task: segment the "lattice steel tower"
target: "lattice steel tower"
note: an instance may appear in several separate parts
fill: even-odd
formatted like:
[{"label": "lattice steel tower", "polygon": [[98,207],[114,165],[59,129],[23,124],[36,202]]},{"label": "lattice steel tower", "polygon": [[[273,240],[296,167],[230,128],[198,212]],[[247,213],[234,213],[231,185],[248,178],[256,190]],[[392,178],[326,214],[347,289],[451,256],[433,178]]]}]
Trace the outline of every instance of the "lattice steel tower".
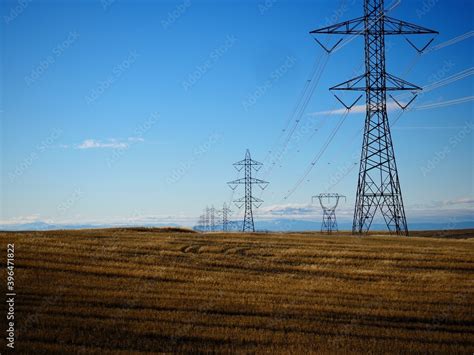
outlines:
[{"label": "lattice steel tower", "polygon": [[322,193],[312,197],[312,203],[317,197],[323,211],[323,219],[321,227],[321,232],[325,231],[330,234],[334,231],[338,231],[337,221],[335,212],[341,198],[345,198],[345,196],[337,193]]},{"label": "lattice steel tower", "polygon": [[216,215],[216,210],[213,205],[209,210],[209,230],[211,231],[215,231],[216,229],[216,218],[215,213]]},{"label": "lattice steel tower", "polygon": [[268,182],[258,179],[252,177],[252,171],[259,171],[264,164],[251,159],[249,150],[247,148],[245,159],[242,160],[233,164],[237,171],[242,171],[244,168],[245,177],[227,183],[234,191],[239,184],[245,184],[245,196],[233,201],[239,209],[245,205],[245,210],[242,231],[245,232],[255,232],[252,207],[258,208],[262,204],[263,200],[257,198],[252,195],[252,185],[256,184],[263,190],[268,186]]},{"label": "lattice steel tower", "polygon": [[222,213],[222,230],[224,231],[228,231],[229,229],[229,222],[228,218],[230,213],[232,212],[230,208],[229,207],[228,208],[226,203],[223,204]]},{"label": "lattice steel tower", "polygon": [[206,230],[205,221],[205,214],[201,214],[203,215],[200,215],[198,223],[196,227],[196,229],[200,231],[204,231]]},{"label": "lattice steel tower", "polygon": [[205,221],[204,226],[205,224],[205,229],[206,231],[210,231],[210,208],[207,206],[206,205],[205,212]]},{"label": "lattice steel tower", "polygon": [[[352,233],[366,233],[370,228],[376,212],[380,210],[387,226],[390,231],[400,235],[408,235],[408,231],[392,141],[387,113],[386,99],[387,91],[403,90],[412,92],[414,96],[406,105],[400,103],[391,96],[397,105],[404,109],[412,102],[421,88],[386,72],[385,67],[385,35],[438,34],[434,31],[387,16],[384,8],[384,0],[364,0],[364,16],[338,24],[315,30],[311,34],[363,35],[365,40],[365,73],[331,88],[330,90],[344,90],[363,91],[366,95],[366,116],[354,215]],[[422,49],[418,49],[408,38],[408,42],[420,52],[424,51],[433,39],[428,42]],[[328,49],[319,42],[329,54],[341,41],[340,39],[333,48]],[[346,108],[350,109],[353,105],[348,106],[343,103]]]}]

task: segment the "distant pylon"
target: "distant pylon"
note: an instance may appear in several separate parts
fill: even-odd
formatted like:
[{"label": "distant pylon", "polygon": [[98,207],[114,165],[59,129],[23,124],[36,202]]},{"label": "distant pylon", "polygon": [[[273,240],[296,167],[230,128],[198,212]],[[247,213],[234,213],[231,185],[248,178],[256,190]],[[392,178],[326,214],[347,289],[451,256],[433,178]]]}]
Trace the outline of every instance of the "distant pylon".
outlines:
[{"label": "distant pylon", "polygon": [[205,231],[209,231],[210,229],[210,208],[206,206],[205,213],[205,224],[204,222],[205,227]]},{"label": "distant pylon", "polygon": [[208,219],[210,220],[209,229],[211,231],[215,231],[216,229],[216,220],[215,215],[216,211],[213,205],[209,210],[210,214],[210,218]]},{"label": "distant pylon", "polygon": [[[394,35],[435,34],[439,32],[387,16],[384,6],[384,0],[364,0],[364,16],[309,32],[313,34],[346,35],[360,35],[364,37],[365,43],[365,73],[331,88],[330,90],[341,90],[358,91],[366,94],[366,115],[355,206],[352,233],[363,233],[368,232],[372,224],[376,211],[380,211],[389,230],[399,235],[408,235],[408,230],[392,140],[387,112],[387,92],[394,91],[407,91],[413,93],[413,97],[405,104],[401,103],[390,95],[394,102],[403,110],[412,102],[421,88],[393,75],[386,72],[385,53],[385,35]],[[409,39],[405,37],[410,44],[421,54],[434,39],[429,40],[426,45],[418,49]],[[316,39],[326,52],[331,53],[342,40],[341,38],[331,49],[326,47]],[[340,98],[335,96],[349,111],[362,96],[353,103],[347,106]]]},{"label": "distant pylon", "polygon": [[223,204],[222,213],[222,230],[224,231],[228,231],[229,229],[229,222],[228,218],[230,213],[232,212],[229,207],[228,208],[226,203]]},{"label": "distant pylon", "polygon": [[203,231],[205,230],[205,215],[203,214],[201,215],[200,215],[197,227],[198,230]]},{"label": "distant pylon", "polygon": [[334,231],[338,231],[337,221],[335,212],[341,198],[345,198],[345,196],[337,193],[322,193],[312,197],[312,202],[316,198],[318,198],[322,209],[323,209],[323,219],[321,227],[321,232],[326,231],[329,235]]},{"label": "distant pylon", "polygon": [[252,207],[259,208],[264,200],[257,198],[252,195],[252,185],[257,183],[262,190],[268,186],[268,182],[258,179],[252,177],[252,170],[257,171],[263,166],[263,164],[251,159],[249,150],[247,148],[245,159],[242,160],[233,164],[237,171],[244,169],[245,177],[227,183],[234,191],[239,184],[245,184],[245,196],[233,201],[239,209],[245,205],[245,209],[242,230],[244,232],[254,232],[255,230]]}]

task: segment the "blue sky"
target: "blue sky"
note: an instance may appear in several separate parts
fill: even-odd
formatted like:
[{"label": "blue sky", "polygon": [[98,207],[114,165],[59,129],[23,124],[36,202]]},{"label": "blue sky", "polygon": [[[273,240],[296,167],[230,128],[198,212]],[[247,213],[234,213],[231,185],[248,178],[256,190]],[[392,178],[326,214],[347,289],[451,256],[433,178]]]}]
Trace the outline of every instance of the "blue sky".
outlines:
[{"label": "blue sky", "polygon": [[[47,221],[56,223],[150,221],[193,223],[206,205],[220,206],[232,197],[226,182],[238,177],[231,163],[243,159],[247,147],[253,158],[275,168],[262,177],[271,183],[261,196],[265,201],[258,213],[261,218],[289,217],[320,220],[319,206],[308,207],[311,195],[330,190],[348,196],[340,211],[341,219],[351,220],[358,169],[350,169],[359,158],[364,117],[363,108],[349,114],[332,142],[302,184],[285,199],[342,116],[326,112],[342,108],[327,88],[351,78],[363,63],[363,40],[358,37],[330,56],[284,156],[274,165],[266,158],[269,150],[283,146],[276,143],[316,62],[325,55],[309,34],[309,30],[362,15],[362,0],[330,1],[120,1],[2,1],[1,5],[1,166],[2,176],[1,223]],[[420,57],[403,38],[387,38],[387,71],[428,89],[391,128],[408,222],[431,220],[443,223],[474,220],[473,144],[473,1],[457,0],[451,2],[402,0],[389,15],[440,31],[430,51]],[[391,118],[399,116],[399,109],[388,112]],[[413,38],[420,45],[430,38]]]}]

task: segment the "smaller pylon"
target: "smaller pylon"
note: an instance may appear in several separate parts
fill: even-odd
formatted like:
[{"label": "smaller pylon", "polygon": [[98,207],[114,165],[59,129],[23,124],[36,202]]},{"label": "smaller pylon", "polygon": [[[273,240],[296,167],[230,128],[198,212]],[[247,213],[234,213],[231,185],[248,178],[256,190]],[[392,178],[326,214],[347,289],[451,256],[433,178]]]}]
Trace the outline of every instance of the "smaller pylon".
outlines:
[{"label": "smaller pylon", "polygon": [[203,214],[201,215],[200,215],[198,223],[196,227],[197,230],[201,231],[205,231],[205,215]]},{"label": "smaller pylon", "polygon": [[230,208],[229,207],[228,208],[226,203],[223,204],[222,213],[222,229],[224,232],[229,231],[229,222],[228,218],[231,212],[232,212]]},{"label": "smaller pylon", "polygon": [[243,206],[245,206],[244,218],[242,228],[242,232],[255,232],[252,207],[259,208],[264,201],[252,195],[252,185],[256,184],[263,190],[268,186],[269,182],[252,177],[252,172],[258,172],[263,165],[263,164],[255,160],[251,159],[250,151],[247,149],[244,159],[233,164],[237,171],[241,171],[244,170],[244,177],[227,183],[232,190],[235,190],[239,184],[245,185],[245,196],[233,201],[239,209]]},{"label": "smaller pylon", "polygon": [[335,212],[341,198],[346,198],[345,196],[337,193],[322,193],[312,197],[312,203],[317,197],[323,210],[323,219],[321,227],[321,232],[326,231],[329,235],[334,231],[338,231],[337,221]]},{"label": "smaller pylon", "polygon": [[207,206],[206,205],[205,212],[205,221],[204,225],[205,227],[205,231],[209,231],[210,229],[210,208]]},{"label": "smaller pylon", "polygon": [[215,213],[216,215],[216,210],[213,205],[209,210],[210,215],[209,222],[209,230],[211,231],[215,231],[216,229],[216,220]]}]

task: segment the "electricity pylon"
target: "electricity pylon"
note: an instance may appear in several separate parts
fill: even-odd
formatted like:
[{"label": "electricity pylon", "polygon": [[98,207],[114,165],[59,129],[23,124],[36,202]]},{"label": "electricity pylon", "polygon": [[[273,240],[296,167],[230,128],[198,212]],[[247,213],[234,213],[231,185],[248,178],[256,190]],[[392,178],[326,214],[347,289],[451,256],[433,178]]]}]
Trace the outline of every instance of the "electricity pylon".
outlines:
[{"label": "electricity pylon", "polygon": [[263,190],[268,186],[268,182],[258,179],[252,177],[252,171],[258,172],[264,164],[251,159],[249,150],[247,148],[245,157],[246,158],[233,164],[237,171],[241,172],[243,168],[246,177],[229,182],[228,184],[232,190],[235,190],[240,183],[245,185],[245,196],[233,201],[239,209],[245,205],[245,210],[242,231],[245,232],[255,232],[252,207],[259,208],[264,200],[257,198],[252,195],[252,185],[256,184]]},{"label": "electricity pylon", "polygon": [[205,213],[205,230],[208,231],[210,230],[210,208],[206,206]]},{"label": "electricity pylon", "polygon": [[232,212],[230,208],[229,207],[228,208],[226,203],[223,204],[222,213],[222,230],[225,232],[229,230],[229,222],[228,218],[230,213]]},{"label": "electricity pylon", "polygon": [[209,230],[211,231],[215,231],[216,229],[216,220],[215,216],[216,210],[213,205],[209,210]]},{"label": "electricity pylon", "polygon": [[[412,102],[421,88],[393,75],[386,72],[385,67],[385,35],[437,34],[438,32],[387,16],[384,7],[384,0],[364,0],[364,16],[351,20],[319,29],[309,32],[314,34],[363,35],[365,40],[365,73],[331,88],[329,90],[340,90],[361,91],[366,93],[366,116],[363,140],[352,232],[357,233],[369,232],[375,213],[380,210],[389,231],[401,235],[408,235],[408,230],[397,169],[387,113],[386,97],[388,91],[411,91],[414,97],[403,105],[390,95],[396,104],[403,110]],[[421,50],[408,39],[406,40],[421,54],[433,40],[432,38]],[[330,54],[342,39],[329,49],[316,40]],[[340,98],[336,97],[347,109],[351,109],[361,96],[351,105],[346,105]]]},{"label": "electricity pylon", "polygon": [[200,215],[198,223],[197,228],[199,231],[205,231],[205,215],[203,214],[201,215]]},{"label": "electricity pylon", "polygon": [[317,197],[323,211],[323,219],[321,227],[321,232],[326,231],[329,235],[334,231],[338,231],[337,221],[335,212],[341,198],[345,198],[345,196],[337,193],[322,193],[312,197],[312,203]]}]

